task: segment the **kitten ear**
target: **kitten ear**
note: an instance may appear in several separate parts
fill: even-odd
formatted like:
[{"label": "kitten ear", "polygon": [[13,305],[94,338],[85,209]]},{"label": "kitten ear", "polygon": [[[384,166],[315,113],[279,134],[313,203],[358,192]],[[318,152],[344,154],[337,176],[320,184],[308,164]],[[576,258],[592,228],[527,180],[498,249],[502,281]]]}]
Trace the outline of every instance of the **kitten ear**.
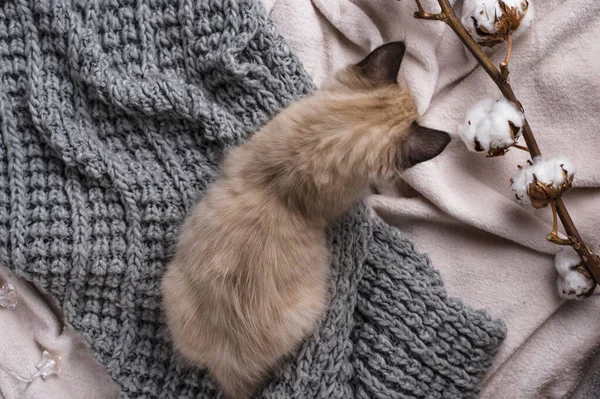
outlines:
[{"label": "kitten ear", "polygon": [[398,41],[385,44],[375,49],[365,58],[355,66],[357,70],[361,72],[366,78],[376,86],[384,84],[392,84],[397,82],[397,75],[406,49],[404,43]]},{"label": "kitten ear", "polygon": [[411,125],[408,137],[402,142],[402,153],[403,157],[402,162],[405,170],[419,163],[427,161],[435,157],[441,153],[451,141],[451,136],[445,132],[420,126],[416,122]]}]

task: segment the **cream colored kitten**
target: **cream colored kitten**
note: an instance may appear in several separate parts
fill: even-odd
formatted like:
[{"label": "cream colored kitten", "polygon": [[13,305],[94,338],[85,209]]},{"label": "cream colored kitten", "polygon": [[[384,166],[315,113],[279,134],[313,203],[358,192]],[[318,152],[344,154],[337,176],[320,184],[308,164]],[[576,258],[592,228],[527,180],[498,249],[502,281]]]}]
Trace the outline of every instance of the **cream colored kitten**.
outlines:
[{"label": "cream colored kitten", "polygon": [[437,156],[450,141],[448,134],[418,126],[416,108],[408,91],[395,82],[405,49],[403,43],[393,42],[378,48],[358,64],[340,71],[322,90],[286,108],[247,143],[231,151],[226,157],[219,176],[183,226],[175,257],[169,265],[163,281],[164,305],[168,324],[177,349],[195,364],[208,368],[212,376],[221,383],[228,398],[246,398],[254,393],[273,366],[310,332],[327,305],[327,285],[329,258],[325,232],[327,225],[347,210],[372,183],[395,180],[404,169]]}]

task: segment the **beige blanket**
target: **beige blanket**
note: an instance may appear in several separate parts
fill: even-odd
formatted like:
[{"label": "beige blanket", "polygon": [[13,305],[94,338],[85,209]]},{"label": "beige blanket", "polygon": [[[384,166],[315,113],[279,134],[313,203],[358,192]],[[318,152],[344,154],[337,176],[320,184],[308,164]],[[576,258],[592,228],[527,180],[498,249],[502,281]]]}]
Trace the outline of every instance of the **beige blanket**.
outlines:
[{"label": "beige blanket", "polygon": [[[58,307],[52,306],[53,300],[42,294],[31,285],[15,276],[0,264],[0,287],[9,282],[14,286],[18,301],[14,309],[0,307],[0,399],[117,399],[119,395],[119,388],[106,372],[93,358],[90,351],[79,334],[63,323],[63,317]],[[29,380],[39,372],[43,351],[47,351],[50,355],[49,359],[56,361],[55,373],[45,378],[39,377],[28,383],[18,379]],[[62,358],[55,358],[56,354],[60,354]]]},{"label": "beige blanket", "polygon": [[[550,210],[533,211],[514,202],[508,179],[517,172],[516,165],[526,162],[527,154],[513,149],[506,157],[491,159],[468,152],[461,141],[457,140],[435,161],[423,164],[406,173],[405,180],[412,188],[398,197],[392,193],[371,197],[369,201],[379,214],[415,240],[422,250],[428,253],[445,280],[448,292],[477,308],[483,307],[507,322],[509,334],[481,395],[485,398],[563,398],[572,390],[587,359],[600,344],[600,297],[596,296],[581,302],[564,302],[557,295],[553,257],[558,248],[544,239],[550,228]],[[357,60],[377,45],[392,40],[405,40],[409,49],[400,73],[414,94],[425,125],[455,133],[468,107],[484,96],[500,96],[497,89],[444,23],[413,20],[415,5],[413,0],[264,0],[270,14],[318,84],[332,71]],[[586,240],[594,246],[600,246],[600,21],[600,3],[596,0],[533,0],[536,7],[536,20],[531,31],[516,41],[511,68],[511,81],[544,153],[548,155],[566,154],[577,166],[575,189],[566,195],[566,202],[578,227]],[[437,1],[425,0],[423,4],[428,10],[437,11]],[[494,60],[499,62],[503,57],[504,47],[495,49]]]}]

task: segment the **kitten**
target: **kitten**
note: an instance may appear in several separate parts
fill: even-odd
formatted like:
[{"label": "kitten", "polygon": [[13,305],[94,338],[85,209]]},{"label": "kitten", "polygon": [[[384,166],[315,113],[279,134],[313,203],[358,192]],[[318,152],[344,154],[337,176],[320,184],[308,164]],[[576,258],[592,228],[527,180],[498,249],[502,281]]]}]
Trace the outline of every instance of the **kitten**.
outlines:
[{"label": "kitten", "polygon": [[329,257],[326,241],[326,227],[352,205],[372,183],[395,180],[403,170],[439,155],[451,139],[446,133],[416,125],[418,114],[409,92],[396,83],[396,79],[405,49],[403,42],[394,42],[377,48],[362,61],[339,72],[320,91],[286,108],[247,143],[233,150],[227,155],[218,177],[183,226],[174,258],[168,267],[162,287],[168,326],[178,350],[194,363],[208,368],[210,373],[222,386],[227,398],[246,398],[255,393],[267,373],[311,331],[327,305],[327,285]]}]

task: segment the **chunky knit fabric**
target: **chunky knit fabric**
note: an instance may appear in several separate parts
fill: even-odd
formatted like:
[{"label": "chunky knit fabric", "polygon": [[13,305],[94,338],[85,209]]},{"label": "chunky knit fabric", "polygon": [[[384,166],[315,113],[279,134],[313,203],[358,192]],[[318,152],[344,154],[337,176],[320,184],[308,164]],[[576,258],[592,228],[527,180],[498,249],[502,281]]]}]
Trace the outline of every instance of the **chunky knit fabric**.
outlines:
[{"label": "chunky knit fabric", "polygon": [[[220,390],[202,371],[183,366],[171,346],[161,318],[159,283],[184,217],[212,179],[224,148],[241,142],[289,102],[312,91],[311,81],[254,0],[5,0],[0,3],[0,258],[22,277],[30,280],[59,301],[68,322],[83,333],[95,356],[122,388],[122,398],[213,398]],[[409,242],[374,217],[360,205],[331,230],[333,302],[315,332],[286,361],[263,391],[264,398],[464,398],[473,396],[505,332],[503,325],[446,297],[439,276]]]}]

